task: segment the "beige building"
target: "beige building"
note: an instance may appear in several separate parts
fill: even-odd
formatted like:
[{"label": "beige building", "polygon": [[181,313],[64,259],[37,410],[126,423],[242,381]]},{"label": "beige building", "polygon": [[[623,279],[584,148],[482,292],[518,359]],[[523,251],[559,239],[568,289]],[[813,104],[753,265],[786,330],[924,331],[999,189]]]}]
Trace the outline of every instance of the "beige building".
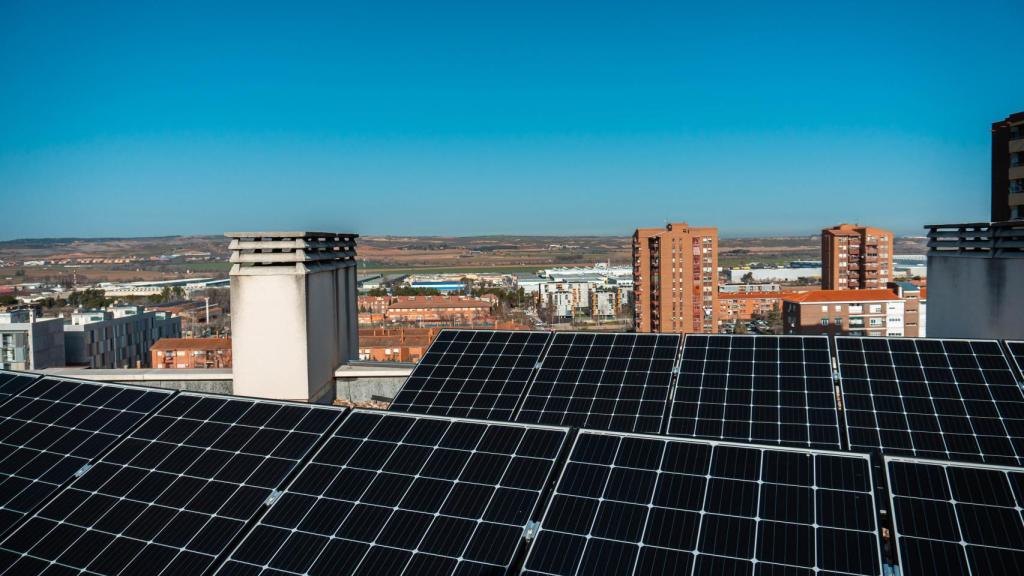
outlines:
[{"label": "beige building", "polygon": [[890,283],[886,289],[852,290],[819,290],[784,296],[782,316],[784,335],[832,335],[926,337],[926,290],[909,283]]},{"label": "beige building", "polygon": [[836,290],[879,289],[884,287],[893,280],[893,233],[889,231],[855,224],[842,224],[823,230],[821,235],[822,279],[821,285],[823,290]]},{"label": "beige building", "polygon": [[635,309],[635,330],[641,332],[716,333],[718,328],[719,310],[717,282],[718,256],[717,227],[692,227],[685,223],[669,223],[663,228],[638,228],[633,235],[632,246]]}]

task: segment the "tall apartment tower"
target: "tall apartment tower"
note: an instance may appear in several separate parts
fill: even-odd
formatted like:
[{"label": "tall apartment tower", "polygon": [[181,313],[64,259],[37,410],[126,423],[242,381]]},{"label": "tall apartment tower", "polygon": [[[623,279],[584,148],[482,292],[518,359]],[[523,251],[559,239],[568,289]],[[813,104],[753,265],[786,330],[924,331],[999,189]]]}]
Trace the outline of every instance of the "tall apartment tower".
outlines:
[{"label": "tall apartment tower", "polygon": [[1009,115],[1006,119],[992,124],[992,175],[991,222],[1024,219],[1024,111]]},{"label": "tall apartment tower", "polygon": [[635,309],[635,328],[638,332],[717,333],[719,314],[717,281],[718,259],[718,244],[717,227],[692,227],[685,223],[669,223],[663,228],[642,228],[634,232],[632,244]]},{"label": "tall apartment tower", "polygon": [[829,290],[860,289],[884,289],[893,278],[893,233],[885,230],[853,224],[842,224],[822,230],[822,289]]}]

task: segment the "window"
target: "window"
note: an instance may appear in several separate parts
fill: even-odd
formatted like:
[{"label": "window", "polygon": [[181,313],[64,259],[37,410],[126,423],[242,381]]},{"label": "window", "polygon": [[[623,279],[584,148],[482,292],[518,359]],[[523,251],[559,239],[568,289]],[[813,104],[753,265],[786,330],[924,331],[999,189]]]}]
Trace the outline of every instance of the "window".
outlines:
[{"label": "window", "polygon": [[821,310],[823,313],[827,313],[829,310],[827,305],[823,305],[821,308]]},{"label": "window", "polygon": [[842,306],[840,305],[835,305],[834,307],[834,311],[837,312],[841,312],[842,308]]},{"label": "window", "polygon": [[827,318],[822,318],[821,321],[821,325],[824,326],[828,326],[829,324],[829,319]]},{"label": "window", "polygon": [[883,326],[885,321],[881,318],[870,318],[869,321],[869,325],[872,327],[876,327]]},{"label": "window", "polygon": [[881,305],[879,304],[871,304],[869,307],[869,312],[872,313],[881,313]]},{"label": "window", "polygon": [[843,322],[843,319],[839,317],[838,317],[834,319],[834,324],[837,326],[842,326]]}]

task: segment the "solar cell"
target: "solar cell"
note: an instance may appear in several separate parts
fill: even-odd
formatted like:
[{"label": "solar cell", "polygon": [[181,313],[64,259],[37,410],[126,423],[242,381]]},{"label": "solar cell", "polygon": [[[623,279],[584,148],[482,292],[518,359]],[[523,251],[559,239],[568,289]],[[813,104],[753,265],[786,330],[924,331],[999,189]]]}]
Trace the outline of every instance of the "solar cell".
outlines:
[{"label": "solar cell", "polygon": [[1017,575],[1024,573],[1024,521],[1021,514],[1024,507],[1024,469],[989,465],[967,464],[899,457],[885,457],[891,495],[894,527],[901,572],[905,576],[944,574]]},{"label": "solar cell", "polygon": [[34,377],[15,376],[2,386],[17,393],[0,405],[0,534],[5,533],[27,513],[47,499],[62,485],[71,479],[77,471],[120,439],[122,435],[146,416],[171,394],[167,391],[49,378],[36,381]]},{"label": "solar cell", "polygon": [[36,574],[48,569],[64,574],[78,573],[167,575],[196,574],[206,571],[263,506],[266,500],[336,421],[344,409],[189,394],[178,394],[0,543],[0,574]]},{"label": "solar cell", "polygon": [[729,574],[788,575],[839,574],[880,575],[881,557],[869,460],[866,455],[792,448],[733,444],[714,441],[584,431],[578,435],[525,562],[526,575],[636,574]]},{"label": "solar cell", "polygon": [[7,398],[18,393],[27,387],[39,377],[33,374],[26,374],[0,370],[0,402],[2,402]]},{"label": "solar cell", "polygon": [[568,432],[564,429],[354,410],[230,556],[218,575],[285,574],[331,575],[336,574],[505,574],[521,546],[525,526],[532,518]]},{"label": "solar cell", "polygon": [[841,449],[840,433],[829,347],[827,337],[777,336],[711,336],[691,334],[686,336],[679,375],[673,398],[667,434],[828,449]]},{"label": "solar cell", "polygon": [[1024,397],[997,342],[979,340],[897,339],[836,337],[848,441],[852,450],[880,450],[885,454],[1015,465],[1024,464]]},{"label": "solar cell", "polygon": [[1017,368],[1019,374],[1024,378],[1024,341],[1006,341],[1005,343],[1013,362]]},{"label": "solar cell", "polygon": [[509,421],[533,371],[550,337],[550,333],[512,331],[443,330],[434,341],[391,404],[390,411]]},{"label": "solar cell", "polygon": [[520,422],[631,432],[659,433],[662,428],[673,372],[679,349],[680,334],[622,334],[566,333],[556,333],[515,419]]}]

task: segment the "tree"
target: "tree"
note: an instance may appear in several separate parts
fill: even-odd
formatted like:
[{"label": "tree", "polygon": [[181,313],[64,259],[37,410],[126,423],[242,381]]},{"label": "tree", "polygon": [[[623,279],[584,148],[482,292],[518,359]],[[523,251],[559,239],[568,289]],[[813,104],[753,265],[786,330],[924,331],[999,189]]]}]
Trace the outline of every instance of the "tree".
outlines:
[{"label": "tree", "polygon": [[755,280],[754,276],[752,272],[748,272],[741,277],[741,282],[747,284],[751,284],[755,282]]},{"label": "tree", "polygon": [[0,305],[14,305],[18,303],[18,301],[16,297],[12,295],[4,295],[0,297]]},{"label": "tree", "polygon": [[81,292],[73,291],[69,296],[67,300],[68,305],[75,307],[90,308],[102,308],[109,305],[113,300],[106,298],[103,290],[90,288]]}]

